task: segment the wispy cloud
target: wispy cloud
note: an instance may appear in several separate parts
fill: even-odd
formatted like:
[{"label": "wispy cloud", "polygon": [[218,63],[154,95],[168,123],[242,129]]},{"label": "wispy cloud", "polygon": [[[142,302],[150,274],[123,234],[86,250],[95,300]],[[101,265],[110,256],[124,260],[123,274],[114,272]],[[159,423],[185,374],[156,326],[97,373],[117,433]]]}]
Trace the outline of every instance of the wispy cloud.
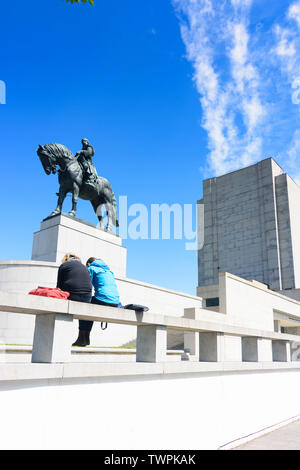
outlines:
[{"label": "wispy cloud", "polygon": [[220,174],[250,163],[261,156],[261,138],[256,131],[261,124],[266,115],[266,110],[261,100],[259,92],[260,77],[258,71],[253,62],[249,48],[249,37],[247,21],[247,15],[251,1],[233,0],[217,4],[207,0],[173,0],[180,15],[181,27],[181,34],[186,47],[188,59],[194,64],[194,79],[199,92],[203,115],[202,124],[208,135],[208,161],[210,169],[216,174]]},{"label": "wispy cloud", "polygon": [[286,73],[288,81],[292,84],[295,79],[300,77],[300,40],[299,36],[300,26],[300,0],[290,5],[284,17],[284,23],[281,25],[277,23],[274,27],[276,41],[275,52],[280,61],[282,71]]},{"label": "wispy cloud", "polygon": [[[276,40],[275,52],[279,60],[282,73],[290,87],[290,92],[291,106],[297,106],[300,114],[300,40],[299,36],[300,28],[300,0],[299,0],[289,5],[285,13],[282,25],[276,24],[274,28]],[[299,113],[297,126],[294,130],[290,145],[286,153],[282,158],[287,169],[298,183],[300,182],[300,167],[299,163],[300,157],[300,132]]]},{"label": "wispy cloud", "polygon": [[[299,62],[299,37],[294,30],[300,26],[300,0],[292,2],[283,8],[284,21],[280,24],[271,24],[268,33],[257,28],[250,27],[252,0],[172,0],[179,18],[181,35],[186,48],[187,59],[193,64],[194,73],[193,78],[199,94],[202,111],[202,126],[207,133],[207,174],[218,175],[248,165],[268,156],[282,155],[283,149],[280,145],[273,149],[266,144],[272,141],[272,131],[278,142],[284,125],[288,126],[287,111],[281,101],[283,96],[278,79],[285,86],[289,83],[297,93],[296,81],[300,75],[297,70]],[[285,149],[287,162],[293,156],[295,162],[294,152],[298,150],[297,144],[299,135],[294,127],[294,138]],[[272,151],[273,155],[265,154],[266,148]],[[289,106],[293,106],[290,98]]]},{"label": "wispy cloud", "polygon": [[300,129],[297,129],[294,133],[293,139],[287,153],[288,160],[287,163],[290,169],[295,180],[299,185],[300,183],[300,171],[299,167],[300,149]]},{"label": "wispy cloud", "polygon": [[288,17],[291,19],[293,19],[298,23],[299,29],[300,27],[300,3],[299,1],[294,3],[290,6],[288,13]]}]

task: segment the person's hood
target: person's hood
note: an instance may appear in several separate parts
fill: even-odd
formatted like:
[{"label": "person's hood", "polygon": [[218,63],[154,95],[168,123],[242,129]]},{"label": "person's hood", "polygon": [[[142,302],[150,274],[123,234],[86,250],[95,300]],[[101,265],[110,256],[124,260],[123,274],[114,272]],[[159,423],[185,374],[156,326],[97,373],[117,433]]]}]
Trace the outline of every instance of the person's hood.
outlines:
[{"label": "person's hood", "polygon": [[110,269],[108,265],[103,261],[99,259],[100,260],[97,260],[93,261],[90,265],[90,267],[95,267],[103,269],[105,271],[109,271]]}]

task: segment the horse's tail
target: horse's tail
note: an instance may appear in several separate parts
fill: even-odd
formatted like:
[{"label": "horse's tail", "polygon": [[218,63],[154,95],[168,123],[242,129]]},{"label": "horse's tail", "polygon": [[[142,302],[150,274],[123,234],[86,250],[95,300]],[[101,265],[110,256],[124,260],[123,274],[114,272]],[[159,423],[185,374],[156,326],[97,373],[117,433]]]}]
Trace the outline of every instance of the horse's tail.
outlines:
[{"label": "horse's tail", "polygon": [[117,227],[119,227],[119,223],[117,213],[117,203],[115,195],[109,182],[106,178],[100,177],[98,177],[99,182],[102,188],[104,187],[105,188],[109,190],[109,197],[107,197],[107,200],[105,204],[109,204],[111,206],[112,212],[111,210],[112,216],[112,220],[113,224]]},{"label": "horse's tail", "polygon": [[119,227],[119,223],[117,213],[117,204],[115,195],[112,189],[111,194],[111,202],[113,209],[113,222],[116,227]]}]

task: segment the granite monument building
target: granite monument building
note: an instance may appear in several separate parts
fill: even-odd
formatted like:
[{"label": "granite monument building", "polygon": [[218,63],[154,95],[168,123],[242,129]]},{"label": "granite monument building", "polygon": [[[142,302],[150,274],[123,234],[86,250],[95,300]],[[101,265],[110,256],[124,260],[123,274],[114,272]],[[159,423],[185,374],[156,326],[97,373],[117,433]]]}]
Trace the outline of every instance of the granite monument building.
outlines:
[{"label": "granite monument building", "polygon": [[[281,168],[271,157],[248,167],[217,177],[208,179],[203,182],[203,199],[198,202],[204,204],[204,247],[198,251],[198,295],[204,296],[211,299],[208,303],[214,304],[214,291],[213,286],[218,284],[218,272],[228,272],[249,280],[255,280],[268,285],[271,290],[284,291],[285,295],[300,298],[297,291],[300,287],[300,187]],[[199,225],[198,231],[203,230]]]}]

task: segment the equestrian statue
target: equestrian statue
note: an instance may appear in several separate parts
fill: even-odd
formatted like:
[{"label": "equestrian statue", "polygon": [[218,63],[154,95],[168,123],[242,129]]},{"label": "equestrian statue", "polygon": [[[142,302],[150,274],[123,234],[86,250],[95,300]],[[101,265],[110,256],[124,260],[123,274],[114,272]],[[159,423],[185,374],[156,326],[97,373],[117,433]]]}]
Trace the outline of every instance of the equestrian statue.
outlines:
[{"label": "equestrian statue", "polygon": [[49,217],[62,213],[62,206],[65,198],[68,193],[72,193],[72,208],[68,215],[75,217],[76,215],[78,197],[82,199],[90,201],[97,216],[99,221],[100,228],[103,229],[104,225],[102,211],[102,206],[105,206],[107,213],[107,225],[104,230],[111,232],[113,225],[118,228],[117,207],[116,198],[114,193],[108,180],[98,176],[97,172],[92,160],[95,153],[94,149],[87,139],[82,139],[82,149],[77,152],[75,156],[63,145],[54,143],[47,144],[43,146],[39,145],[37,152],[45,172],[48,175],[52,173],[55,174],[58,166],[58,175],[59,185],[58,200],[56,209],[51,213]]}]

